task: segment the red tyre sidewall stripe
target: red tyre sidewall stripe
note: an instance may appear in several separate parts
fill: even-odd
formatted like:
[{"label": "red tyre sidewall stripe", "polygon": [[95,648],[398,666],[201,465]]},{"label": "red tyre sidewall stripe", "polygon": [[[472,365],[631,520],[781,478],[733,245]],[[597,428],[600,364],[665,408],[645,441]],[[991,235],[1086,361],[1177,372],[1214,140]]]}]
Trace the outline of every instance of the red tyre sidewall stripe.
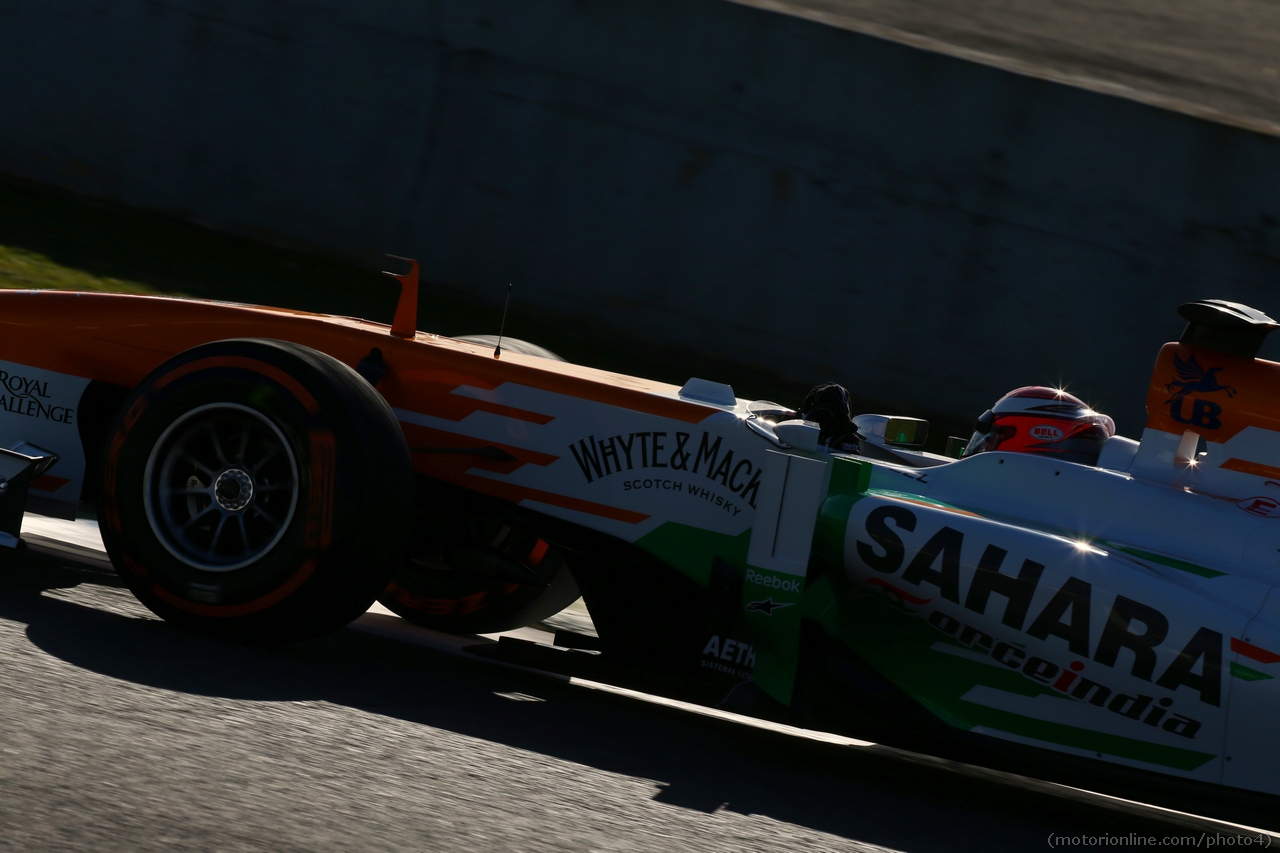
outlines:
[{"label": "red tyre sidewall stripe", "polygon": [[110,529],[117,534],[123,534],[122,527],[114,498],[116,483],[117,466],[120,453],[130,430],[139,418],[149,402],[150,393],[138,397],[125,414],[120,427],[113,436],[107,455],[106,464],[104,468],[103,485],[105,520]]},{"label": "red tyre sidewall stripe", "polygon": [[157,584],[151,584],[151,592],[163,601],[181,610],[203,616],[219,618],[227,618],[248,615],[265,609],[283,600],[293,593],[315,571],[319,561],[314,555],[307,558],[298,572],[282,585],[266,595],[252,601],[234,605],[215,605],[192,602],[175,595]]},{"label": "red tyre sidewall stripe", "polygon": [[178,367],[155,381],[152,386],[154,390],[159,390],[179,378],[195,371],[219,367],[228,367],[244,369],[266,376],[285,388],[299,400],[311,415],[320,413],[320,407],[316,398],[295,379],[280,369],[261,361],[247,357],[227,356],[216,356],[197,360]]},{"label": "red tyre sidewall stripe", "polygon": [[304,543],[308,550],[318,552],[326,551],[331,541],[334,491],[333,487],[336,468],[336,439],[332,431],[325,429],[311,429],[309,433],[311,464],[311,480],[308,504],[308,524]]},{"label": "red tyre sidewall stripe", "polygon": [[[321,555],[331,543],[336,462],[336,438],[329,429],[310,429],[308,435],[311,459],[311,476],[304,547],[310,553],[295,574],[269,593],[251,601],[232,605],[202,604],[185,599],[152,582],[151,591],[157,598],[178,609],[198,615],[217,618],[232,618],[256,613],[282,601],[299,588],[315,572]],[[319,414],[319,401],[295,379],[274,366],[246,357],[220,356],[201,359],[180,366],[152,383],[151,391],[160,390],[175,380],[194,371],[223,367],[245,369],[269,378],[293,394],[310,414]],[[131,406],[113,439],[104,476],[105,508],[108,523],[116,533],[123,534],[114,501],[116,463],[128,432],[144,410],[151,393],[143,395]],[[140,579],[151,574],[127,555],[124,561],[128,569]]]}]

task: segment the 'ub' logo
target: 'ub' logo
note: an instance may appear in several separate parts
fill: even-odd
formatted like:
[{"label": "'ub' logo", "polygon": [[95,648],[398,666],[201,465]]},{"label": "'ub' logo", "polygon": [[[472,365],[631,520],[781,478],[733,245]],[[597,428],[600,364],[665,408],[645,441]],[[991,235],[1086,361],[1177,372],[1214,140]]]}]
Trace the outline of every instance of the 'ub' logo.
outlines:
[{"label": "'ub' logo", "polygon": [[1229,399],[1236,395],[1236,388],[1218,383],[1217,373],[1224,368],[1218,367],[1206,369],[1199,364],[1193,353],[1187,361],[1176,355],[1174,359],[1175,369],[1180,379],[1171,380],[1165,387],[1173,395],[1165,402],[1171,406],[1170,415],[1176,421],[1209,429],[1217,429],[1222,425],[1219,417],[1223,407],[1210,401],[1193,398],[1190,415],[1184,413],[1183,400],[1189,395],[1195,393],[1201,394],[1226,391]]}]

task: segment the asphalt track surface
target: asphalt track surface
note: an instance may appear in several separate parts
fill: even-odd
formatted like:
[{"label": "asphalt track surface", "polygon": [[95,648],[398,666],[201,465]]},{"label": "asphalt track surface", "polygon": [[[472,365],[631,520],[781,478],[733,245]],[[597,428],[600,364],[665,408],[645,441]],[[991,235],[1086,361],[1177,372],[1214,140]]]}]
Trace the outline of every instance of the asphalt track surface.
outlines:
[{"label": "asphalt track surface", "polygon": [[736,0],[922,46],[1118,94],[1280,134],[1280,4],[1274,0],[965,0]]},{"label": "asphalt track surface", "polygon": [[269,651],[214,641],[174,631],[138,605],[88,549],[74,559],[30,559],[0,563],[0,850],[433,851],[1015,851],[1048,849],[1049,834],[1200,838],[1204,828],[1192,818],[1117,807],[1104,800],[1063,796],[1010,777],[978,774],[695,713],[479,661],[396,632],[393,618],[373,615],[327,639]]}]

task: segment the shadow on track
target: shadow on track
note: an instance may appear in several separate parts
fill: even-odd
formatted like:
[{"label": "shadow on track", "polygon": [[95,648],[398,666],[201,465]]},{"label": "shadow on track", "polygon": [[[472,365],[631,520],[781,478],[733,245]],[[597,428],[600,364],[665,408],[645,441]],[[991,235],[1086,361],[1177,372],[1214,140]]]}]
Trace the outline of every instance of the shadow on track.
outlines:
[{"label": "shadow on track", "polygon": [[[143,612],[123,590],[88,585],[72,593],[90,605],[38,593],[42,583],[10,574],[0,586],[0,619],[27,625],[26,636],[37,648],[76,667],[125,681],[190,695],[274,702],[321,700],[546,755],[612,772],[656,781],[659,802],[710,813],[719,810],[758,815],[847,838],[902,849],[967,849],[991,849],[992,838],[1006,839],[1013,849],[1043,843],[1047,832],[1169,835],[1169,825],[983,780],[653,706],[349,630],[319,641],[278,649],[251,648],[181,633]],[[54,586],[72,586],[75,570],[68,570]]]}]

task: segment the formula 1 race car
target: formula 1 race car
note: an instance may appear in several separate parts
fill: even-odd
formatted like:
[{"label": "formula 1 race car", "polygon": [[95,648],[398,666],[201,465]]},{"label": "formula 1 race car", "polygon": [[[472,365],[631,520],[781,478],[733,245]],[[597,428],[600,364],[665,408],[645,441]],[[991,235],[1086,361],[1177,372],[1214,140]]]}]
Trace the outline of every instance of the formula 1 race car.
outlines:
[{"label": "formula 1 race car", "polygon": [[67,292],[0,291],[0,547],[18,548],[23,510],[71,517],[84,502],[95,503],[103,540],[122,581],[157,615],[189,629],[259,643],[297,640],[340,628],[378,600],[406,619],[441,630],[485,634],[539,621],[582,595],[600,636],[563,638],[587,660],[696,701],[849,732],[887,718],[1254,791],[1280,795],[1280,521],[1280,365],[1254,357],[1274,322],[1254,309],[1213,300],[1182,306],[1188,329],[1156,359],[1141,442],[1111,436],[1091,466],[1051,455],[994,449],[954,459],[919,450],[919,421],[863,415],[852,453],[820,445],[821,427],[776,404],[738,400],[729,386],[694,378],[680,388],[562,362],[535,348],[446,338],[415,331],[418,273],[411,268],[392,324],[219,302]]}]

